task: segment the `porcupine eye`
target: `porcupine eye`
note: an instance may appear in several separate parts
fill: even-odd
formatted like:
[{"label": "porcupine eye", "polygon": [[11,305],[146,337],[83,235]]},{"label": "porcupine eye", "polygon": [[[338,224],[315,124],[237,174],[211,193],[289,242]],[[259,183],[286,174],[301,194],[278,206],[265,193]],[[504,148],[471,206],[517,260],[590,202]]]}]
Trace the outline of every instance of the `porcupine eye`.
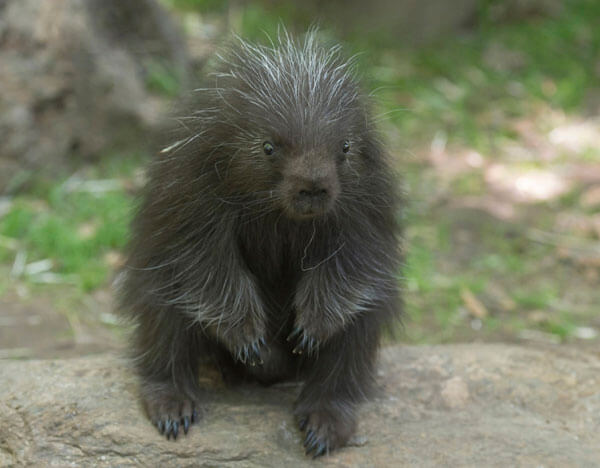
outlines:
[{"label": "porcupine eye", "polygon": [[274,151],[274,148],[271,142],[267,141],[266,140],[263,144],[263,150],[266,155],[272,155]]},{"label": "porcupine eye", "polygon": [[347,139],[346,141],[344,141],[342,148],[343,153],[348,153],[348,152],[350,149],[350,143]]}]

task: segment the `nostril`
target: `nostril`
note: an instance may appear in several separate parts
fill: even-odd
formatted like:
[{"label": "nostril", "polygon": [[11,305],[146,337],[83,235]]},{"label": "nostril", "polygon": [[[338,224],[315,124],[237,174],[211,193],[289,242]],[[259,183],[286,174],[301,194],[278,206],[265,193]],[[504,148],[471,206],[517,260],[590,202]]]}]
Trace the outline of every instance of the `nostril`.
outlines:
[{"label": "nostril", "polygon": [[304,189],[299,191],[299,195],[304,198],[322,197],[327,195],[327,193],[328,193],[326,189],[322,188],[323,189],[318,189],[308,190]]}]

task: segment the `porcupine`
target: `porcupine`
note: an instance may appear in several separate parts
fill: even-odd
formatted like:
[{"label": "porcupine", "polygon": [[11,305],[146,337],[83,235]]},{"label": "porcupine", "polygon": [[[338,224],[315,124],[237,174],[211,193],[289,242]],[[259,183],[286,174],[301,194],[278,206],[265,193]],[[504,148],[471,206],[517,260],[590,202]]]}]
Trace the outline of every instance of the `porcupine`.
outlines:
[{"label": "porcupine", "polygon": [[399,314],[401,304],[397,277],[400,264],[398,211],[400,207],[393,171],[375,130],[368,97],[361,91],[352,60],[345,60],[339,46],[324,47],[313,30],[301,40],[282,32],[271,46],[254,45],[239,39],[221,55],[205,87],[196,90],[186,101],[184,114],[170,143],[151,164],[140,208],[132,225],[132,234],[120,289],[120,309],[136,323],[131,342],[135,365],[141,379],[141,393],[149,418],[167,438],[176,436],[198,420],[204,403],[198,382],[199,363],[207,359],[229,377],[242,376],[267,384],[294,377],[305,380],[293,410],[308,454],[319,456],[345,444],[356,430],[356,408],[373,387],[377,351],[383,327]]}]

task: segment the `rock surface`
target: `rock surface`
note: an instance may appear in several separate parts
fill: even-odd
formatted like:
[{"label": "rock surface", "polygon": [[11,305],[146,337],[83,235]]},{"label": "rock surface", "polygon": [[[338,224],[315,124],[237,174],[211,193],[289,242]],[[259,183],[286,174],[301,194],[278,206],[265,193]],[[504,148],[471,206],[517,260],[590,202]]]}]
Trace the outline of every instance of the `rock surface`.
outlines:
[{"label": "rock surface", "polygon": [[213,372],[204,372],[203,382],[210,390],[204,419],[176,441],[166,441],[145,419],[136,396],[136,383],[125,361],[111,355],[55,361],[0,361],[0,465],[115,466],[183,466],[290,467],[310,465],[383,467],[400,466],[596,466],[600,460],[600,359],[595,355],[560,347],[542,350],[506,345],[458,345],[429,347],[392,347],[382,350],[379,395],[363,407],[356,444],[315,462],[304,457],[290,409],[299,386],[288,384],[266,388],[246,385],[226,390]]},{"label": "rock surface", "polygon": [[8,190],[29,171],[57,172],[69,163],[89,160],[111,150],[138,147],[144,134],[158,125],[168,108],[169,99],[149,90],[150,79],[165,70],[184,81],[188,68],[184,42],[167,13],[156,0],[125,2],[118,0],[0,0],[0,164],[0,194]]}]

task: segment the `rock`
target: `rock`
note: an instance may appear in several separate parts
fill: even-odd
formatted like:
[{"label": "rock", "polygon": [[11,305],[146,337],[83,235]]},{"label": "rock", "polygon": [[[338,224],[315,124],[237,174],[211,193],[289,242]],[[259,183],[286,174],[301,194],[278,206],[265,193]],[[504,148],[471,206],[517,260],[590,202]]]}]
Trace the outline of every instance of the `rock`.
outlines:
[{"label": "rock", "polygon": [[501,2],[494,2],[489,4],[489,15],[491,20],[496,22],[517,21],[521,21],[534,18],[545,17],[558,17],[561,13],[563,9],[563,4],[562,0],[505,0]]},{"label": "rock", "polygon": [[70,164],[89,160],[116,149],[139,147],[142,135],[156,127],[167,109],[169,101],[166,96],[151,92],[150,84],[157,73],[170,73],[184,84],[188,66],[184,44],[166,11],[154,0],[123,2],[116,0],[0,0],[0,126],[0,195],[27,178],[27,173],[58,173]]},{"label": "rock", "polygon": [[[332,0],[325,2],[314,0],[308,0],[298,4],[298,8],[304,9],[306,14],[322,19],[327,24],[332,23],[340,30],[347,34],[358,34],[367,36],[371,34],[379,35],[383,34],[397,39],[402,44],[420,45],[433,42],[445,36],[469,29],[473,25],[479,6],[478,0],[457,0],[450,2],[443,0],[429,0],[425,2],[418,0],[372,0],[368,2],[355,0]],[[263,0],[265,4],[273,3],[273,0]]]},{"label": "rock", "polygon": [[470,396],[467,384],[464,381],[461,377],[452,377],[442,384],[441,395],[446,405],[450,408],[457,408],[464,407],[468,401]]},{"label": "rock", "polygon": [[[477,344],[427,347],[391,347],[383,350],[379,375],[380,394],[362,408],[358,433],[353,444],[319,461],[324,466],[596,466],[600,458],[600,359],[595,355],[567,348],[551,347],[541,350],[516,346]],[[127,362],[112,355],[65,360],[47,361],[0,361],[0,465],[49,466],[227,466],[248,467],[283,466],[290,467],[310,465],[301,450],[300,436],[291,414],[291,407],[299,388],[296,384],[281,384],[269,388],[247,385],[226,389],[213,372],[203,372],[202,384],[209,389],[206,411],[202,421],[174,442],[160,436],[143,415],[137,395],[137,385]]]}]

